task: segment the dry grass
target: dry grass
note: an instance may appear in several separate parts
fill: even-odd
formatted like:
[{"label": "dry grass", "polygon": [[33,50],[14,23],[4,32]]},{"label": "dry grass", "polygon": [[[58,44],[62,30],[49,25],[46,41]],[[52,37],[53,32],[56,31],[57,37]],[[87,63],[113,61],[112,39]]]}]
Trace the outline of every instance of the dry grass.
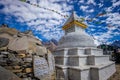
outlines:
[{"label": "dry grass", "polygon": [[120,80],[120,64],[116,64],[116,72],[107,80]]}]

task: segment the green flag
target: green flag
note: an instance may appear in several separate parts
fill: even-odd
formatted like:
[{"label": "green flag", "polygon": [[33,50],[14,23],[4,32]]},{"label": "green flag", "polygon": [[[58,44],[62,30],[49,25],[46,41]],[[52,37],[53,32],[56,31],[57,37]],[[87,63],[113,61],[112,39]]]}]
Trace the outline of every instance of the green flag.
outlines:
[{"label": "green flag", "polygon": [[26,2],[26,0],[25,0],[21,0],[19,1]]},{"label": "green flag", "polygon": [[96,22],[96,24],[101,24],[101,22]]},{"label": "green flag", "polygon": [[86,20],[84,18],[80,18],[82,22]]}]

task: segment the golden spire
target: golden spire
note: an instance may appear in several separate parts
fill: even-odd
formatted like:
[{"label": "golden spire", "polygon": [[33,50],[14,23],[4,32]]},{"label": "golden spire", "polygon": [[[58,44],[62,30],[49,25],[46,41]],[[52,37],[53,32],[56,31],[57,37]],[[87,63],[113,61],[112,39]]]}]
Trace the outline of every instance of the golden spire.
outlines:
[{"label": "golden spire", "polygon": [[64,30],[68,29],[68,28],[73,26],[71,25],[76,25],[83,28],[87,28],[87,24],[86,26],[83,22],[82,24],[82,21],[78,21],[81,19],[75,14],[74,10],[71,15],[66,22],[62,28]]}]

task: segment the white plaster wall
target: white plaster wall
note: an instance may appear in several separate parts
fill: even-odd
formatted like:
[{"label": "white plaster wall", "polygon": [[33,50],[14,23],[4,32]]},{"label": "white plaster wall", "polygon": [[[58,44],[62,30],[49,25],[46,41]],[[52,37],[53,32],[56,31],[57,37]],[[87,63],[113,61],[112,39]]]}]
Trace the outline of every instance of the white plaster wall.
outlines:
[{"label": "white plaster wall", "polygon": [[73,49],[69,49],[68,51],[68,55],[85,55],[85,50],[84,49],[74,48]]},{"label": "white plaster wall", "polygon": [[94,44],[94,40],[87,34],[83,32],[72,32],[64,36],[60,39],[59,44],[57,48],[59,49],[63,48],[67,48],[80,47],[84,47],[82,48],[89,47],[94,47],[95,49],[96,45]]},{"label": "white plaster wall", "polygon": [[90,55],[103,55],[103,50],[101,49],[96,49],[98,48],[94,49],[87,49],[85,50],[85,54]]},{"label": "white plaster wall", "polygon": [[58,68],[56,68],[56,80],[65,80],[65,75],[62,69]]},{"label": "white plaster wall", "polygon": [[68,51],[68,49],[60,49],[62,50],[58,50],[54,52],[54,55],[61,55],[59,56],[63,55],[67,55]]},{"label": "white plaster wall", "polygon": [[111,61],[109,61],[109,56],[88,56],[87,60],[87,64],[90,65],[96,65],[105,64]]},{"label": "white plaster wall", "polygon": [[99,80],[106,80],[116,71],[115,66],[115,64],[111,64],[113,65],[110,65],[99,70]]},{"label": "white plaster wall", "polygon": [[65,65],[64,64],[64,57],[55,57],[55,64]]},{"label": "white plaster wall", "polygon": [[87,57],[85,55],[84,57],[78,56],[69,56],[68,59],[68,66],[75,66],[86,65],[87,63]]},{"label": "white plaster wall", "polygon": [[65,34],[67,34],[71,32],[75,32],[75,28],[73,24],[72,27],[71,27],[66,30],[65,29]]},{"label": "white plaster wall", "polygon": [[68,50],[68,55],[77,55],[77,49],[75,48],[71,49]]},{"label": "white plaster wall", "polygon": [[91,79],[92,80],[107,80],[114,72],[115,74],[116,69],[115,68],[115,64],[111,63],[112,64],[106,64],[106,67],[104,64],[103,66],[99,68],[100,67],[92,68],[90,69]]},{"label": "white plaster wall", "polygon": [[103,50],[101,49],[92,49],[91,52],[93,55],[103,55]]},{"label": "white plaster wall", "polygon": [[64,68],[63,71],[65,75],[65,80],[68,80],[68,69],[66,68]]},{"label": "white plaster wall", "polygon": [[93,80],[99,80],[99,76],[98,72],[99,70],[95,68],[91,68],[90,71],[90,79]]},{"label": "white plaster wall", "polygon": [[71,69],[68,69],[68,80],[81,80],[81,76],[79,75],[81,75],[80,70],[73,69],[69,68]]},{"label": "white plaster wall", "polygon": [[90,77],[90,70],[85,70],[81,71],[81,80],[91,80]]},{"label": "white plaster wall", "polygon": [[79,57],[68,57],[68,64],[67,62],[68,66],[79,66]]},{"label": "white plaster wall", "polygon": [[109,56],[96,56],[94,57],[95,59],[95,65],[104,64],[109,63],[107,62],[111,62],[109,60]]},{"label": "white plaster wall", "polygon": [[86,65],[87,63],[87,57],[80,57],[79,60],[79,66],[82,65]]},{"label": "white plaster wall", "polygon": [[75,31],[78,32],[82,32],[80,31],[85,32],[85,30],[83,28],[76,25],[75,26]]},{"label": "white plaster wall", "polygon": [[88,56],[87,59],[87,65],[95,65],[95,60],[94,56]]},{"label": "white plaster wall", "polygon": [[69,69],[68,70],[68,79],[71,80],[90,80],[90,76],[89,69],[88,70],[84,70],[71,68]]},{"label": "white plaster wall", "polygon": [[79,56],[84,55],[85,55],[85,49],[78,49],[78,54]]},{"label": "white plaster wall", "polygon": [[67,66],[68,62],[68,57],[64,57],[64,65]]}]

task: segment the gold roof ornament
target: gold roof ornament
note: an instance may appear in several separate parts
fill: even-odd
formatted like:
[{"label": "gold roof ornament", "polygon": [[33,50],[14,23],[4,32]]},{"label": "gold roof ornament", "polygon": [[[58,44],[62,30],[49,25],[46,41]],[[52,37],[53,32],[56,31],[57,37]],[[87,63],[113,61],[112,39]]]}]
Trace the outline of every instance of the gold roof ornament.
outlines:
[{"label": "gold roof ornament", "polygon": [[69,28],[73,26],[71,25],[76,25],[83,28],[87,28],[87,25],[85,24],[81,21],[80,22],[80,18],[76,15],[74,11],[73,11],[71,15],[66,22],[62,28],[64,30],[65,30]]}]

